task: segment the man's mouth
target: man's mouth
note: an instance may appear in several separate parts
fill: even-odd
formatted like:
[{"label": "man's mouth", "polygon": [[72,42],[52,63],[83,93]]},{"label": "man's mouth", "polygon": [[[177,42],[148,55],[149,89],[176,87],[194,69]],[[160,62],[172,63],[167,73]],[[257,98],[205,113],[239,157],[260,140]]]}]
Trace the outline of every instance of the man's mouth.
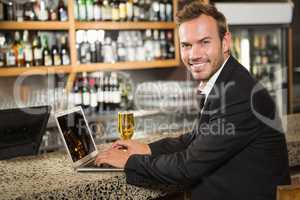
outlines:
[{"label": "man's mouth", "polygon": [[190,63],[190,68],[191,66],[192,71],[201,71],[206,64],[208,64],[208,62],[203,62],[201,63]]}]

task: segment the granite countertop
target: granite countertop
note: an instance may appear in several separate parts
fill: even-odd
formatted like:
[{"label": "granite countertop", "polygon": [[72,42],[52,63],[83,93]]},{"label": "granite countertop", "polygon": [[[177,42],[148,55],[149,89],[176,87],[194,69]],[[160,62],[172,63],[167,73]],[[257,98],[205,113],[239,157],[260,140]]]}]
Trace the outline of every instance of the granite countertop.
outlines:
[{"label": "granite countertop", "polygon": [[73,170],[68,155],[64,152],[57,152],[36,156],[31,156],[1,161],[0,162],[0,200],[17,199],[23,199],[27,200],[34,199],[115,199],[150,199],[163,196],[167,193],[160,190],[151,189],[147,189],[126,184],[126,180],[124,172],[100,172],[79,173]]}]

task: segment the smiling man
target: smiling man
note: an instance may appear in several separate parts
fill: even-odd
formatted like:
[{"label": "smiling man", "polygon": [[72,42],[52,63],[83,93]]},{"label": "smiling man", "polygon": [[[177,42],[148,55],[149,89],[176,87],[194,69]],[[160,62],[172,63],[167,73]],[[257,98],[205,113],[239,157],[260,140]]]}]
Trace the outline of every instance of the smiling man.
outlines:
[{"label": "smiling man", "polygon": [[[200,108],[198,117],[192,131],[177,138],[166,138],[147,145],[134,140],[122,141],[115,142],[112,147],[105,152],[98,155],[96,164],[104,163],[124,168],[128,183],[136,185],[153,184],[157,183],[169,185],[184,185],[187,190],[191,192],[192,199],[215,200],[275,200],[277,185],[290,184],[286,142],[280,125],[273,127],[264,122],[277,120],[276,107],[268,93],[249,73],[244,67],[230,55],[231,34],[228,29],[225,17],[214,7],[210,5],[203,5],[198,0],[186,5],[182,10],[177,13],[181,54],[183,62],[192,75],[199,83],[198,90],[206,96],[204,106]],[[120,148],[126,146],[127,152]]]}]

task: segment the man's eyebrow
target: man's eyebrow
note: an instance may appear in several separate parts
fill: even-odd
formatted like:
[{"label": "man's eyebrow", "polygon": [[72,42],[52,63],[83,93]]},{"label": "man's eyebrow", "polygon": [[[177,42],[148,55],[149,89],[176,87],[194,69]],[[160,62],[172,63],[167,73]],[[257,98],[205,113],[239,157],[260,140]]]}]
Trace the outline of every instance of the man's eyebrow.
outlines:
[{"label": "man's eyebrow", "polygon": [[[209,36],[202,38],[196,41],[199,42],[203,42],[204,40],[208,40],[213,38]],[[186,45],[188,45],[192,43],[188,42],[183,41],[179,43]]]}]

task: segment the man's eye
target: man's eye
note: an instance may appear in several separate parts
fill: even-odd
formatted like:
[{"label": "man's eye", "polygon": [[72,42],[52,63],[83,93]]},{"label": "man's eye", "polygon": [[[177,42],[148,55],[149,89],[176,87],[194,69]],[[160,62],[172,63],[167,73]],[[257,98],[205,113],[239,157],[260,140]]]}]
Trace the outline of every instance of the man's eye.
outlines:
[{"label": "man's eye", "polygon": [[203,44],[209,44],[211,42],[209,40],[205,40],[204,39]]},{"label": "man's eye", "polygon": [[186,44],[181,44],[181,47],[184,48],[190,47],[192,45]]}]

